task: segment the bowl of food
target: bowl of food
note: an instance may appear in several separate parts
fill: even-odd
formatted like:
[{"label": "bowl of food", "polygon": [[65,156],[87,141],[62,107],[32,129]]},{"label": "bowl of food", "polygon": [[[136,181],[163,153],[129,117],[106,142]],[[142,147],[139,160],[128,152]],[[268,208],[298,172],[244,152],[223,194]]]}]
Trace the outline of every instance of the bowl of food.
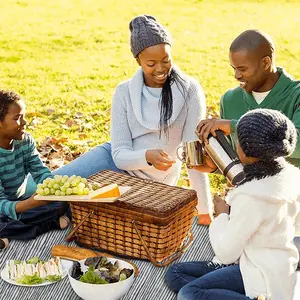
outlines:
[{"label": "bowl of food", "polygon": [[134,280],[134,269],[132,265],[124,260],[105,257],[103,256],[98,256],[84,259],[73,263],[73,264],[68,271],[68,278],[73,289],[77,295],[85,300],[96,300],[101,294],[101,299],[110,300],[118,300],[128,292]]}]

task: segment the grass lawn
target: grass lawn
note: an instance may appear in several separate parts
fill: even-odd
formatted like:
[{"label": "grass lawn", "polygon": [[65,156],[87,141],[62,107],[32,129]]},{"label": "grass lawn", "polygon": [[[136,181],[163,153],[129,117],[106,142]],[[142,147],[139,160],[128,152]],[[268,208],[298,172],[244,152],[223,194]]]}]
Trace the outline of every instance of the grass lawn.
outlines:
[{"label": "grass lawn", "polygon": [[65,137],[65,143],[74,150],[83,151],[109,139],[110,103],[115,86],[121,81],[130,77],[137,70],[137,65],[130,52],[128,23],[137,14],[153,14],[173,35],[173,55],[175,63],[185,71],[199,80],[203,87],[207,96],[208,113],[217,115],[219,108],[219,99],[226,89],[237,86],[228,59],[228,49],[231,42],[242,31],[251,28],[261,29],[273,36],[277,50],[277,64],[283,66],[296,78],[300,78],[299,58],[300,54],[300,37],[297,33],[300,26],[300,4],[298,0],[292,1],[239,1],[153,0],[149,1],[133,0],[53,0],[49,1],[35,0],[6,0],[0,2],[0,88],[12,89],[22,94],[27,102],[29,129],[39,143],[48,136],[58,138]]}]

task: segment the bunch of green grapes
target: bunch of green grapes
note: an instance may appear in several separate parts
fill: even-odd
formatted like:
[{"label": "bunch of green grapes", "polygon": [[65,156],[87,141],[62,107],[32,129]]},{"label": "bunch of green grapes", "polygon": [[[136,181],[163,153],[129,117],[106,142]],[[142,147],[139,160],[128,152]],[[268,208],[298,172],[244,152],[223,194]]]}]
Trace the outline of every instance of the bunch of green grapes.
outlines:
[{"label": "bunch of green grapes", "polygon": [[89,195],[90,190],[87,179],[79,176],[74,175],[70,177],[66,175],[63,176],[59,175],[55,175],[54,178],[46,178],[42,183],[37,185],[37,189],[36,193],[42,196],[53,195],[58,196],[81,195]]}]

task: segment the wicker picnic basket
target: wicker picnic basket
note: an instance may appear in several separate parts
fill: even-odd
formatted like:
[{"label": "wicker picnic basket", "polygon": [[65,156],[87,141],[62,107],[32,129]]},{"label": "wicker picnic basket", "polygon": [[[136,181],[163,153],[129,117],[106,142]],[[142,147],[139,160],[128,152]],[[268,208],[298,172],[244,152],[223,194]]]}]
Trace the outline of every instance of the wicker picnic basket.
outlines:
[{"label": "wicker picnic basket", "polygon": [[128,186],[132,188],[112,203],[71,202],[72,218],[74,228],[67,238],[68,241],[75,237],[78,244],[85,247],[102,250],[116,254],[141,259],[147,259],[157,266],[163,266],[167,265],[179,257],[187,248],[193,240],[191,230],[195,207],[197,203],[196,191],[167,185],[106,170],[89,177],[89,181],[104,184],[116,183],[121,186]]}]

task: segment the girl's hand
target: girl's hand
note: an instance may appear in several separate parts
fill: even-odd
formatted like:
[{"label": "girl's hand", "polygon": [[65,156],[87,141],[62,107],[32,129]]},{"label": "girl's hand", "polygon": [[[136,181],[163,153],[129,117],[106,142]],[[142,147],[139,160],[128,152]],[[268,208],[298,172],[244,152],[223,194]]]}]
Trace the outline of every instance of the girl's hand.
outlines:
[{"label": "girl's hand", "polygon": [[147,162],[153,165],[153,167],[154,167],[159,170],[164,171],[168,170],[176,161],[167,153],[163,150],[159,149],[152,149],[146,151],[146,158]]},{"label": "girl's hand", "polygon": [[213,201],[214,207],[214,215],[217,216],[222,213],[230,214],[229,213],[230,207],[225,200],[224,200],[219,196],[216,194],[215,193]]}]

